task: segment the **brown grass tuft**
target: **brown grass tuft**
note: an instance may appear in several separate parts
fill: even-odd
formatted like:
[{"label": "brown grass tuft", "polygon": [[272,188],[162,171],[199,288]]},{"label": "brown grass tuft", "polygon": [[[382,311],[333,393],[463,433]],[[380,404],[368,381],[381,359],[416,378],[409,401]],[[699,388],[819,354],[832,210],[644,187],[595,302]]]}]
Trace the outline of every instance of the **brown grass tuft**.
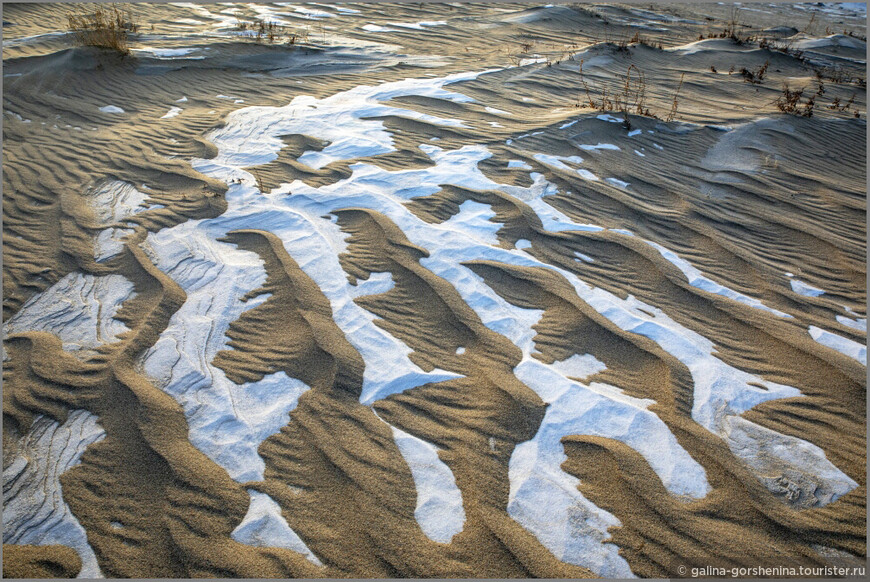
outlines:
[{"label": "brown grass tuft", "polygon": [[269,22],[259,19],[251,22],[238,20],[237,29],[243,31],[250,30],[256,33],[254,37],[258,42],[266,41],[271,44],[283,40],[286,44],[293,45],[300,41],[307,40],[307,34],[302,34],[287,27],[274,22]]},{"label": "brown grass tuft", "polygon": [[80,14],[68,14],[68,26],[70,31],[74,32],[77,43],[83,46],[90,46],[115,50],[125,55],[131,53],[127,44],[128,34],[136,32],[138,26],[129,12],[122,12],[114,4],[109,7],[98,6],[94,13]]}]

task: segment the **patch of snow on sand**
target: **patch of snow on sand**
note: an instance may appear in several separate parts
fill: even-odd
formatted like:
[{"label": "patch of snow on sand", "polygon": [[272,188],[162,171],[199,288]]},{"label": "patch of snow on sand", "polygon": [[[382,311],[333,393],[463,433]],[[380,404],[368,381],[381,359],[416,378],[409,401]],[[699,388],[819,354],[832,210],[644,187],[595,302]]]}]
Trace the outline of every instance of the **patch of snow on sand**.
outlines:
[{"label": "patch of snow on sand", "polygon": [[817,342],[848,356],[860,362],[866,366],[866,347],[855,341],[825,330],[816,326],[809,326],[809,335]]},{"label": "patch of snow on sand", "polygon": [[793,291],[801,295],[809,297],[816,297],[825,293],[825,291],[810,285],[800,280],[792,278],[790,284]]},{"label": "patch of snow on sand", "polygon": [[566,377],[570,377],[582,379],[607,369],[605,365],[590,354],[579,355],[575,354],[566,359],[549,364],[551,367]]},{"label": "patch of snow on sand", "polygon": [[52,333],[60,339],[65,350],[94,349],[106,343],[113,343],[119,335],[129,330],[124,324],[114,318],[122,303],[134,295],[133,284],[124,277],[116,274],[97,276],[77,272],[68,274],[43,292],[32,297],[3,326],[5,336],[15,333],[31,331],[43,331]]},{"label": "patch of snow on sand", "polygon": [[694,41],[683,45],[666,48],[665,51],[678,52],[684,55],[691,55],[700,52],[722,50],[731,50],[732,45],[729,39],[710,38]]},{"label": "patch of snow on sand", "polygon": [[219,218],[218,223],[200,229],[201,223],[192,221],[149,235],[143,246],[156,265],[182,287],[188,295],[185,303],[173,316],[159,339],[141,358],[145,373],[157,382],[183,406],[190,425],[190,441],[200,450],[228,471],[229,475],[239,482],[262,480],[265,466],[257,451],[260,444],[288,422],[288,413],[295,408],[299,396],[309,388],[305,384],[280,372],[268,375],[259,381],[236,386],[222,371],[211,363],[219,350],[226,349],[225,334],[230,324],[244,311],[264,302],[265,295],[244,303],[239,298],[263,284],[265,276],[261,260],[253,253],[236,249],[234,245],[217,242],[208,235],[217,232]]},{"label": "patch of snow on sand", "polygon": [[354,298],[369,295],[373,295],[385,293],[394,288],[394,283],[392,276],[389,272],[383,272],[381,273],[374,273],[370,274],[369,278],[365,280],[357,279],[357,285],[349,288],[349,294]]},{"label": "patch of snow on sand", "polygon": [[389,25],[412,29],[417,30],[424,30],[428,27],[433,27],[446,25],[448,23],[445,21],[423,21],[416,23],[408,23],[388,22]]},{"label": "patch of snow on sand", "polygon": [[183,109],[179,107],[172,107],[167,113],[162,116],[161,115],[161,119],[171,118],[176,116],[181,113]]},{"label": "patch of snow on sand", "polygon": [[99,234],[94,237],[94,248],[95,260],[103,261],[120,253],[123,249],[122,239],[133,231],[131,229],[111,226],[120,223],[131,216],[145,209],[146,195],[127,182],[112,180],[104,183],[86,193],[86,197],[94,213],[98,225],[105,227]]},{"label": "patch of snow on sand", "polygon": [[615,123],[623,123],[624,120],[609,114],[602,114],[597,116],[597,119],[604,121]]},{"label": "patch of snow on sand", "polygon": [[197,59],[203,59],[203,56],[191,57],[186,56],[199,50],[198,48],[160,48],[144,47],[142,48],[133,49],[133,51],[144,53],[159,59],[173,59],[177,57],[181,57]]},{"label": "patch of snow on sand", "polygon": [[528,65],[544,63],[548,61],[547,57],[542,57],[537,55],[531,58],[524,58],[519,60],[518,66],[521,67],[528,66]]},{"label": "patch of snow on sand", "polygon": [[764,484],[775,493],[785,494],[789,500],[801,502],[803,507],[822,506],[836,500],[859,485],[828,461],[823,450],[810,443],[788,435],[784,435],[746,420],[739,416],[729,416],[723,427],[723,435],[732,451],[747,463]]},{"label": "patch of snow on sand", "polygon": [[597,181],[598,177],[588,170],[580,168],[574,169],[566,165],[564,162],[569,162],[577,164],[582,163],[584,159],[579,156],[557,156],[539,153],[532,156],[538,161],[545,165],[569,172],[575,172],[586,180]]},{"label": "patch of snow on sand", "polygon": [[867,326],[867,322],[866,318],[861,318],[851,319],[841,315],[837,315],[836,320],[840,323],[846,326],[866,333]]},{"label": "patch of snow on sand", "polygon": [[585,151],[606,150],[614,150],[618,151],[621,149],[619,147],[613,144],[603,143],[599,143],[595,145],[583,144],[578,146]]},{"label": "patch of snow on sand", "polygon": [[397,447],[408,464],[414,480],[417,493],[415,517],[427,537],[439,543],[449,543],[454,536],[462,531],[466,519],[461,494],[451,470],[438,456],[438,449],[433,445],[390,425]]},{"label": "patch of snow on sand", "polygon": [[[188,420],[192,444],[227,471],[238,482],[262,480],[265,466],[258,452],[258,445],[289,422],[288,414],[296,407],[299,397],[309,388],[304,383],[281,372],[270,374],[258,381],[237,385],[228,379],[222,370],[212,365],[216,353],[225,347],[225,334],[230,324],[245,310],[256,307],[269,297],[261,295],[243,304],[240,298],[263,284],[266,277],[261,260],[255,254],[215,240],[230,230],[250,226],[220,217],[211,221],[189,221],[149,235],[142,246],[158,267],[179,284],[187,294],[187,299],[158,340],[140,359],[145,373],[180,403]],[[252,504],[246,517],[234,533],[235,539],[256,545],[261,542],[300,551],[316,564],[320,563],[284,521],[276,504],[269,497],[252,494]],[[246,186],[234,185],[234,190],[244,190]]]},{"label": "patch of snow on sand", "polygon": [[135,231],[133,229],[123,228],[106,228],[97,235],[94,240],[94,257],[97,262],[103,262],[115,256],[124,250],[124,239]]},{"label": "patch of snow on sand", "polygon": [[716,294],[721,295],[750,306],[756,309],[764,310],[782,318],[794,318],[791,315],[767,306],[757,299],[745,295],[717,283],[706,277],[696,268],[687,261],[660,244],[650,241],[644,241],[655,249],[666,259],[673,264],[685,275],[691,286]]},{"label": "patch of snow on sand", "polygon": [[494,246],[498,246],[499,242],[496,236],[497,231],[503,226],[499,223],[489,221],[496,216],[490,205],[479,203],[471,200],[467,200],[459,205],[459,212],[443,223],[444,225],[465,233],[481,242]]},{"label": "patch of snow on sand", "polygon": [[144,209],[142,205],[146,199],[146,195],[138,190],[131,184],[117,180],[112,180],[102,184],[96,188],[87,192],[86,196],[100,226],[108,226],[119,222]]},{"label": "patch of snow on sand", "polygon": [[582,157],[578,156],[572,156],[568,157],[564,156],[558,156],[540,153],[532,155],[536,160],[546,165],[570,172],[576,171],[563,162],[570,162],[578,165],[584,161]]},{"label": "patch of snow on sand", "polygon": [[612,178],[606,178],[607,182],[612,184],[617,187],[624,189],[628,188],[630,184],[624,181],[614,178],[610,177]]},{"label": "patch of snow on sand", "polygon": [[366,31],[371,32],[398,32],[398,30],[393,28],[385,27],[370,23],[362,26],[361,28]]},{"label": "patch of snow on sand", "polygon": [[[16,452],[21,453],[3,470],[3,543],[21,545],[65,545],[75,549],[82,561],[82,567],[78,578],[103,578],[94,552],[87,540],[86,532],[63,499],[60,477],[63,473],[80,463],[80,458],[88,446],[105,439],[105,432],[98,422],[97,416],[84,410],[73,410],[63,424],[41,415],[36,418],[29,432],[19,440]],[[13,451],[4,451],[11,455]]]},{"label": "patch of snow on sand", "polygon": [[[410,79],[373,86],[360,86],[319,100],[311,96],[303,95],[295,97],[288,106],[280,107],[246,107],[230,113],[227,118],[227,125],[210,133],[208,137],[212,142],[226,144],[215,164],[243,167],[267,163],[274,160],[284,144],[278,136],[290,134],[316,135],[330,144],[320,152],[308,151],[299,156],[298,161],[314,169],[319,169],[334,161],[381,154],[393,151],[393,139],[381,121],[363,118],[391,115],[443,126],[463,127],[463,121],[442,118],[381,103],[402,95],[417,95],[460,102],[474,102],[470,97],[443,89],[448,83],[476,78],[479,72],[457,74],[438,79]],[[260,130],[270,123],[268,131]]]},{"label": "patch of snow on sand", "polygon": [[263,493],[251,490],[250,494],[251,500],[248,511],[244,519],[231,534],[232,538],[241,543],[258,547],[277,547],[289,549],[302,554],[315,565],[322,566],[320,561],[290,527],[281,513],[280,506],[270,497]]}]

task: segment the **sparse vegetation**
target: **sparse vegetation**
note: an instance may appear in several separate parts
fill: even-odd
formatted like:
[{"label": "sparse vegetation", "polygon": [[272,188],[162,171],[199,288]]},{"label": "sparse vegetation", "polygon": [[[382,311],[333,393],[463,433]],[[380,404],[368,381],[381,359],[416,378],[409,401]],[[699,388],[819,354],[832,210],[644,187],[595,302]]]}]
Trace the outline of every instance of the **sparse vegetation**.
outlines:
[{"label": "sparse vegetation", "polygon": [[251,171],[254,177],[256,182],[257,188],[261,193],[267,193],[266,189],[265,184],[262,179],[259,172],[255,169],[252,168]]},{"label": "sparse vegetation", "polygon": [[654,117],[645,103],[646,85],[644,74],[639,68],[634,65],[629,66],[623,79],[622,91],[608,94],[607,87],[603,88],[598,99],[593,96],[593,92],[583,76],[582,68],[583,62],[581,61],[580,66],[581,80],[586,96],[586,103],[578,106],[584,106],[601,111],[615,111],[627,114],[632,113],[650,117]]},{"label": "sparse vegetation", "polygon": [[[827,108],[835,111],[844,112],[850,109],[854,102],[856,95],[853,93],[844,105],[839,97],[835,97],[832,102]],[[858,114],[857,110],[855,113]]]},{"label": "sparse vegetation", "polygon": [[801,62],[805,61],[802,50],[794,49],[792,47],[791,42],[781,44],[764,39],[759,42],[759,47],[779,52],[790,56]]},{"label": "sparse vegetation", "polygon": [[239,20],[236,28],[240,31],[251,31],[255,33],[253,36],[259,43],[265,41],[271,44],[282,41],[286,44],[293,45],[304,39],[304,35],[300,35],[297,31],[292,30],[287,27],[274,22],[258,19],[253,21],[245,21]]},{"label": "sparse vegetation", "polygon": [[[821,108],[821,100],[827,91],[823,82],[819,76],[815,93],[807,94],[806,87],[799,89],[791,89],[788,84],[784,82],[782,92],[773,103],[782,113],[805,117],[813,117],[817,105]],[[824,109],[836,112],[843,113],[851,111],[854,118],[860,118],[860,112],[853,108],[857,94],[853,93],[845,103],[841,97],[834,97]]]},{"label": "sparse vegetation", "polygon": [[769,61],[767,61],[755,71],[751,71],[743,67],[740,72],[744,79],[744,82],[748,82],[752,84],[761,84],[764,78],[766,72],[769,66]]},{"label": "sparse vegetation", "polygon": [[757,36],[740,34],[739,30],[747,26],[738,23],[739,7],[734,7],[731,11],[729,19],[726,23],[726,25],[719,33],[710,33],[706,34],[700,33],[697,40],[702,40],[716,38],[725,38],[730,39],[738,45],[754,42],[757,38]]},{"label": "sparse vegetation", "polygon": [[582,12],[593,18],[601,20],[604,25],[609,25],[609,21],[600,12],[589,6],[582,4],[573,4],[572,8],[580,12]]},{"label": "sparse vegetation", "polygon": [[812,117],[815,105],[815,101],[817,94],[814,94],[801,101],[805,92],[805,88],[793,90],[789,88],[788,83],[784,83],[782,93],[774,103],[780,111],[784,113],[806,117]]},{"label": "sparse vegetation", "polygon": [[114,50],[125,55],[130,53],[127,42],[129,34],[137,32],[138,28],[130,12],[123,12],[114,4],[109,7],[97,6],[93,13],[79,14],[68,14],[68,28],[74,33],[77,43],[83,46],[90,46]]},{"label": "sparse vegetation", "polygon": [[[645,75],[638,67],[632,64],[628,68],[625,75],[620,79],[621,85],[621,91],[609,92],[606,85],[601,87],[600,92],[591,87],[583,75],[583,60],[580,64],[581,81],[585,94],[585,100],[577,102],[575,106],[593,109],[602,112],[615,112],[623,114],[623,124],[627,131],[631,129],[630,115],[637,115],[657,119],[662,119],[659,115],[653,112],[647,104]],[[670,122],[676,118],[679,106],[678,97],[683,84],[685,73],[681,78],[672,100],[671,109],[663,121]]]},{"label": "sparse vegetation", "polygon": [[810,19],[806,26],[800,32],[813,36],[815,33],[815,23],[817,14],[814,10]]},{"label": "sparse vegetation", "polygon": [[850,76],[840,68],[827,66],[825,67],[813,67],[816,76],[820,82],[826,80],[838,84],[853,84],[863,88],[866,87],[866,78],[862,77],[856,77]]},{"label": "sparse vegetation", "polygon": [[667,122],[673,121],[676,116],[678,108],[678,97],[684,81],[685,74],[684,72],[681,76],[679,85],[674,95],[672,103],[672,107],[670,111],[665,120]]},{"label": "sparse vegetation", "polygon": [[617,50],[624,51],[628,51],[629,45],[641,45],[656,49],[663,50],[663,44],[647,38],[640,35],[638,31],[629,39],[624,39],[617,43]]}]

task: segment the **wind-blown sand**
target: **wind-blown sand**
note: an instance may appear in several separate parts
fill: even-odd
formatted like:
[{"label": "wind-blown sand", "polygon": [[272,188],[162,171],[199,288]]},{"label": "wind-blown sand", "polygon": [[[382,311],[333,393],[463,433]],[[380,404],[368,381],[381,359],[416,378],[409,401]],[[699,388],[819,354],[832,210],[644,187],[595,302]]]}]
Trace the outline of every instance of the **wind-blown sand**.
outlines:
[{"label": "wind-blown sand", "polygon": [[[141,28],[129,37],[130,55],[76,45],[65,24],[70,5],[5,5],[3,27],[3,574],[12,577],[670,577],[689,567],[858,565],[866,560],[866,14],[863,4],[611,5],[283,3],[270,5],[180,3],[130,6]],[[256,39],[237,22],[256,18],[278,23],[297,32],[296,44]],[[794,113],[777,108],[784,84],[804,91]]]}]

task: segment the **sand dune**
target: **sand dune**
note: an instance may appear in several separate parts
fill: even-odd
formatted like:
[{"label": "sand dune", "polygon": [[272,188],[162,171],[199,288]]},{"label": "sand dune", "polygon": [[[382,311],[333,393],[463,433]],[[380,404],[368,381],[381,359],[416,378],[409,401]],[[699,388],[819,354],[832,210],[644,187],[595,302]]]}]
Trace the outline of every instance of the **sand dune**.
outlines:
[{"label": "sand dune", "polygon": [[[139,4],[128,7],[140,28],[129,36],[130,55],[76,44],[64,4],[6,5],[3,27],[3,387],[4,577],[546,577],[673,577],[684,567],[863,565],[866,557],[866,14],[863,5],[376,4],[288,4]],[[280,26],[277,43],[256,34],[257,19]]]}]

